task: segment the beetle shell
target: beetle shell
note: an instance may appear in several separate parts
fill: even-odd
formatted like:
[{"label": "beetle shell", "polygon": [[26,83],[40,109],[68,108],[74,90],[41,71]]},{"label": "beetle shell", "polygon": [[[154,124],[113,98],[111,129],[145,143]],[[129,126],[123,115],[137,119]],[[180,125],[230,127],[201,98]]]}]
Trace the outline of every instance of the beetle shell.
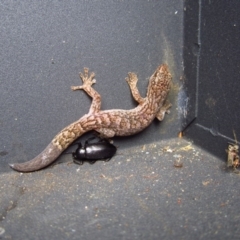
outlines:
[{"label": "beetle shell", "polygon": [[102,141],[94,143],[90,143],[86,142],[83,148],[81,144],[79,144],[79,146],[76,150],[72,155],[74,159],[74,162],[78,164],[83,164],[84,161],[88,161],[88,162],[93,164],[97,160],[109,159],[115,155],[117,148],[112,144],[105,140],[106,141]]}]

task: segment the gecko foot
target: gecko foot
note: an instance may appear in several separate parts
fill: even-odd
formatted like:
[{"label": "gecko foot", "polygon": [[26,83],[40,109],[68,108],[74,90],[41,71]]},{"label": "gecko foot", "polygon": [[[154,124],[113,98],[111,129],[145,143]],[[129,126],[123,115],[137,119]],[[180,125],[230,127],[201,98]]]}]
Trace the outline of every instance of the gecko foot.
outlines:
[{"label": "gecko foot", "polygon": [[166,113],[168,114],[170,113],[170,109],[172,105],[172,104],[167,101],[166,101],[162,107],[160,109],[156,116],[156,118],[160,121],[162,121],[163,120]]},{"label": "gecko foot", "polygon": [[136,86],[138,79],[136,74],[131,72],[129,72],[128,75],[129,76],[125,78],[125,79],[129,85],[129,86],[134,87]]},{"label": "gecko foot", "polygon": [[71,86],[71,89],[74,90],[85,89],[92,86],[95,82],[96,84],[96,79],[94,79],[95,75],[92,71],[89,76],[89,70],[88,68],[84,68],[84,74],[80,72],[79,75],[79,76],[82,80],[83,81],[83,85],[79,86]]}]

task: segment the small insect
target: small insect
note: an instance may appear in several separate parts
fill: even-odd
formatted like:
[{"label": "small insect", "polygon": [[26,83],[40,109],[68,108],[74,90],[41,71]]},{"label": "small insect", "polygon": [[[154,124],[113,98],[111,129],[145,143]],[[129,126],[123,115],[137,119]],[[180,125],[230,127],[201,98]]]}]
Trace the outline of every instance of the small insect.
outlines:
[{"label": "small insect", "polygon": [[235,144],[231,143],[229,143],[227,151],[228,155],[227,162],[227,166],[229,167],[233,167],[234,170],[240,166],[239,152],[239,146],[238,146],[235,132],[233,132],[235,140]]},{"label": "small insect", "polygon": [[239,157],[238,152],[239,154],[239,146],[236,144],[229,143],[228,150],[227,149],[228,154],[227,165],[229,167],[233,167],[234,169],[238,167],[239,167],[240,163]]},{"label": "small insect", "polygon": [[95,137],[88,139],[85,143],[83,147],[81,143],[78,143],[78,147],[72,154],[73,159],[74,163],[82,165],[85,162],[90,162],[88,163],[93,164],[98,160],[103,160],[108,161],[115,155],[117,148],[107,140],[105,139],[101,139],[97,142],[89,143],[89,141],[95,138]]}]

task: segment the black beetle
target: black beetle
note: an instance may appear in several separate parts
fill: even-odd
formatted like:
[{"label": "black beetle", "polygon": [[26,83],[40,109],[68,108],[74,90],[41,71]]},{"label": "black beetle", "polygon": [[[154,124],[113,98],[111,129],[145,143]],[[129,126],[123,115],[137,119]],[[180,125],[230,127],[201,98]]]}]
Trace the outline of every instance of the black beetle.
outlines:
[{"label": "black beetle", "polygon": [[81,143],[78,143],[78,148],[72,154],[74,163],[80,164],[81,165],[86,161],[90,163],[90,164],[94,164],[97,160],[103,160],[108,161],[115,155],[117,148],[107,140],[105,139],[100,139],[100,141],[92,143],[89,143],[89,141],[95,138],[95,137],[88,139],[85,143],[83,147]]}]

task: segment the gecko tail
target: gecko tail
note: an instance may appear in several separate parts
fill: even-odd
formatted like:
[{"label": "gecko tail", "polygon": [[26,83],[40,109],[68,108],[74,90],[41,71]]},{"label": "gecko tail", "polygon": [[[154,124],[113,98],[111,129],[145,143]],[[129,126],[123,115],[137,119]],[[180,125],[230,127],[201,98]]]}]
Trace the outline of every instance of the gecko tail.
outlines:
[{"label": "gecko tail", "polygon": [[46,167],[47,166],[54,162],[59,155],[61,154],[64,149],[62,150],[60,149],[55,145],[51,142],[40,154],[31,160],[23,163],[17,163],[9,164],[10,167],[15,170],[21,172],[30,172],[39,170]]}]

